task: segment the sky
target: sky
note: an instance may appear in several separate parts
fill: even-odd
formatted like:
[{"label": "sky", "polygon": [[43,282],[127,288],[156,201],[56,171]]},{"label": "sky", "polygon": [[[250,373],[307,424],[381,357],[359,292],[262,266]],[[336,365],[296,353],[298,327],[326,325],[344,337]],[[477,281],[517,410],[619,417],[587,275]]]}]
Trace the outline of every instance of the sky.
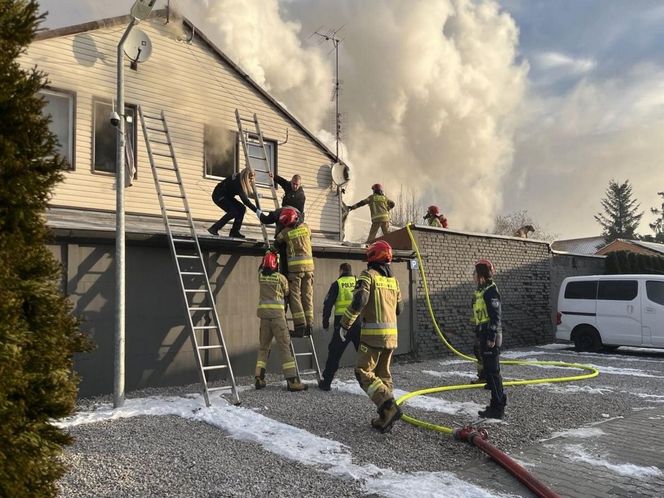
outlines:
[{"label": "sky", "polygon": [[[351,165],[352,183],[345,200],[349,204],[367,196],[371,183],[382,182],[389,197],[396,198],[401,189],[413,193],[421,205],[438,204],[453,228],[476,231],[490,231],[496,216],[524,210],[546,231],[564,239],[599,235],[602,229],[595,220],[610,180],[629,181],[645,215],[637,232],[649,235],[650,208],[662,206],[657,192],[664,191],[664,169],[660,164],[664,148],[664,50],[664,3],[657,0],[382,0],[259,0],[171,0],[171,4],[192,20],[234,60],[321,139],[332,145],[331,92],[334,73],[332,47],[311,34],[315,31],[340,28],[343,131],[342,158]],[[46,26],[59,27],[127,13],[133,1],[41,0],[42,9],[51,11]]]}]

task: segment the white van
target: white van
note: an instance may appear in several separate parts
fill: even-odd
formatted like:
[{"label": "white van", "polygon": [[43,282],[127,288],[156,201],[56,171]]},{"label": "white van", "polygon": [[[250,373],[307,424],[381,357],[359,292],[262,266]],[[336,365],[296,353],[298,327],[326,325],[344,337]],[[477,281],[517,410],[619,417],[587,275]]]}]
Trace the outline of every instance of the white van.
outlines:
[{"label": "white van", "polygon": [[611,350],[621,346],[656,347],[664,348],[664,275],[603,275],[593,276],[567,277],[563,282],[560,289],[558,301],[556,339],[574,342],[577,351],[598,351],[603,348]]}]

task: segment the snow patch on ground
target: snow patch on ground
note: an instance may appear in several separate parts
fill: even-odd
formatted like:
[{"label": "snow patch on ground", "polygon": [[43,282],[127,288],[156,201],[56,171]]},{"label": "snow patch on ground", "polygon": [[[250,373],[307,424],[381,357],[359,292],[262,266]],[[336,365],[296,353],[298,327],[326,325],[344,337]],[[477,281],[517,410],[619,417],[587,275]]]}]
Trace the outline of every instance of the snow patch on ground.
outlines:
[{"label": "snow patch on ground", "polygon": [[599,456],[592,455],[585,451],[583,447],[579,445],[563,445],[562,447],[566,457],[574,461],[584,462],[597,467],[604,467],[617,474],[625,476],[641,478],[648,477],[657,477],[662,475],[662,471],[658,468],[654,466],[645,467],[632,464],[619,464],[613,463]]},{"label": "snow patch on ground", "polygon": [[126,400],[124,407],[115,409],[109,404],[100,404],[96,410],[77,414],[56,423],[59,427],[66,428],[79,425],[139,416],[155,416],[174,415],[215,426],[227,432],[233,438],[257,443],[270,452],[303,464],[319,466],[326,472],[341,477],[361,481],[367,492],[389,497],[404,496],[469,498],[473,497],[488,498],[495,496],[507,497],[513,495],[499,495],[459,479],[450,472],[430,472],[400,473],[388,468],[381,468],[374,465],[355,465],[348,447],[336,441],[318,436],[296,427],[273,420],[252,410],[232,405],[222,398],[215,397],[211,400],[212,406],[206,408],[200,395],[186,397],[153,397]]}]

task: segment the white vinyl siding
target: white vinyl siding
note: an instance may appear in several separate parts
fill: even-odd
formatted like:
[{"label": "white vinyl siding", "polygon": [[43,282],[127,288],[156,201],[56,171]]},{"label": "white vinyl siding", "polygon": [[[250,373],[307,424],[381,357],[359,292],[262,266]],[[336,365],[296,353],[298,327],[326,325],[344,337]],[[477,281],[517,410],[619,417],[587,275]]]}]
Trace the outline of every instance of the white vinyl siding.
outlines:
[{"label": "white vinyl siding", "polygon": [[[157,113],[164,109],[193,217],[199,220],[217,220],[220,212],[209,197],[218,180],[205,175],[204,129],[207,123],[236,132],[235,108],[246,117],[258,114],[264,136],[277,141],[285,140],[288,128],[288,142],[277,147],[278,173],[286,178],[300,173],[307,198],[306,210],[308,223],[313,231],[339,233],[338,202],[335,192],[329,188],[331,181],[329,166],[332,160],[323,149],[198,38],[193,43],[179,42],[177,31],[170,25],[164,26],[162,18],[141,22],[141,28],[151,39],[153,48],[151,58],[138,66],[138,71],[130,70],[126,60],[125,79],[125,102],[143,106],[144,112]],[[93,174],[93,100],[102,98],[112,102],[116,92],[116,46],[126,26],[117,25],[76,34],[34,41],[22,61],[25,67],[36,66],[47,73],[52,85],[76,93],[75,168],[56,189],[51,204],[57,206],[115,211],[114,175]],[[138,136],[136,145],[138,177],[126,191],[126,212],[139,214],[161,215],[140,126],[137,121]],[[239,168],[244,168],[244,156],[238,149]],[[246,217],[245,223],[257,224],[253,217]]]}]

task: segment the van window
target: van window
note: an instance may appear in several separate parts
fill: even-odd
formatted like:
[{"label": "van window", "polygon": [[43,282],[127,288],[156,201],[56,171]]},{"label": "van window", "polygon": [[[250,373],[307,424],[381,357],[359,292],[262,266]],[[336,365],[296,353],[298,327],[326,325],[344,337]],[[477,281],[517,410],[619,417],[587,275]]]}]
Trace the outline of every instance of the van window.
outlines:
[{"label": "van window", "polygon": [[646,286],[647,296],[649,300],[664,306],[664,282],[656,281],[647,281]]},{"label": "van window", "polygon": [[630,301],[636,298],[638,291],[638,281],[620,280],[603,280],[599,282],[598,295],[598,299],[603,300],[607,300]]},{"label": "van window", "polygon": [[597,291],[597,280],[593,281],[577,281],[569,282],[566,287],[564,297],[568,299],[596,299]]}]

